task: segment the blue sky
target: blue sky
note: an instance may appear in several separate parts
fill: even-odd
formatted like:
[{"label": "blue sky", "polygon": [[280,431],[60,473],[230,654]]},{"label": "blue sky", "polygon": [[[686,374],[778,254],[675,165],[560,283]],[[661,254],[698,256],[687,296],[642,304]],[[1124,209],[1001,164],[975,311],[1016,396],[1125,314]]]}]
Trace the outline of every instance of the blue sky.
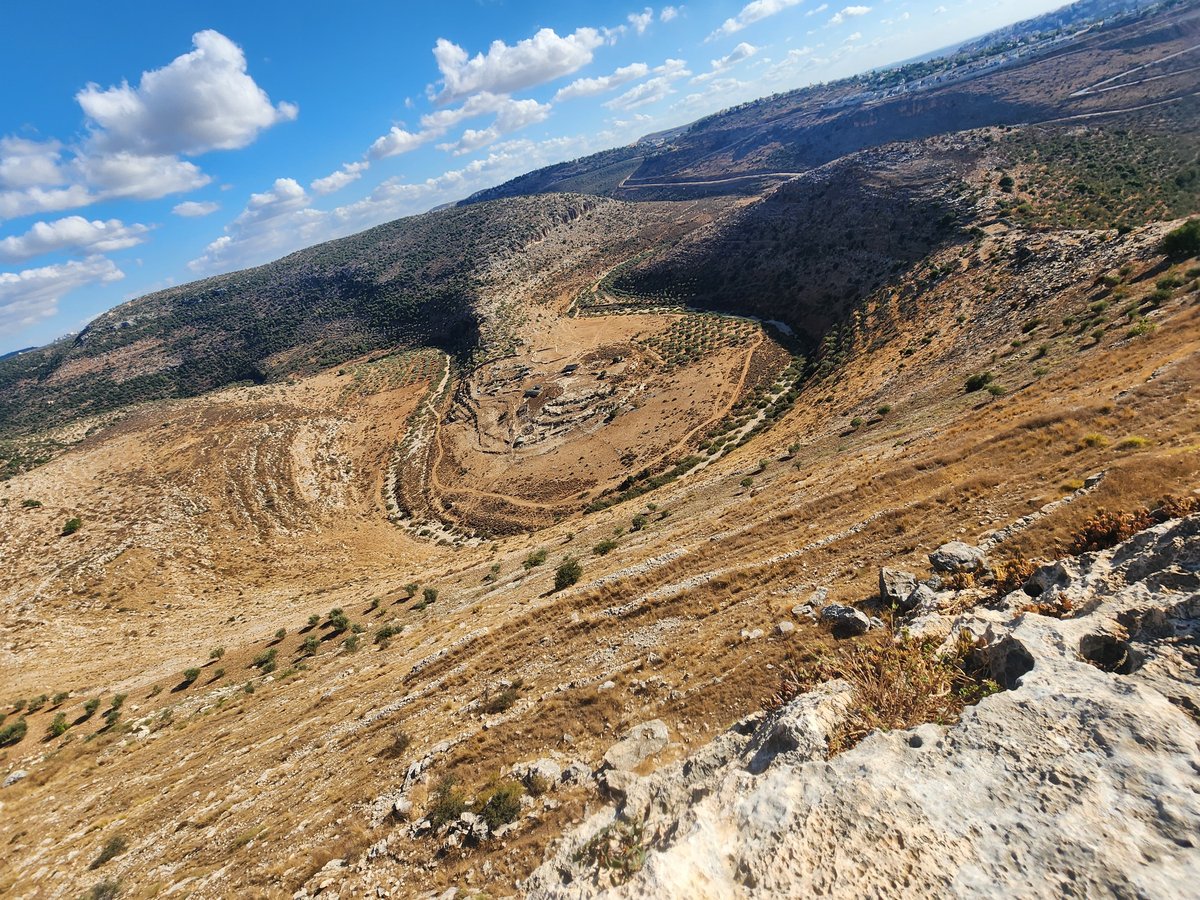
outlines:
[{"label": "blue sky", "polygon": [[647,6],[620,2],[459,0],[425,3],[347,0],[343,3],[201,0],[36,3],[10,0],[0,30],[0,80],[7,85],[0,111],[0,354],[76,331],[104,309],[152,290],[274,259],[292,250],[436,206],[536,167],[622,144],[745,100],[903,60],[1061,5],[1061,0],[866,0],[852,4],[797,0],[742,0]]}]

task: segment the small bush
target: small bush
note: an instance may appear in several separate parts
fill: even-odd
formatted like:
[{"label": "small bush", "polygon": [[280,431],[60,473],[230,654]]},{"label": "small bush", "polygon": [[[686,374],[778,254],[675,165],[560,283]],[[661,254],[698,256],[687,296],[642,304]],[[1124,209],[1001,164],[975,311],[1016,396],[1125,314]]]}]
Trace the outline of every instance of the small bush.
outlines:
[{"label": "small bush", "polygon": [[357,634],[352,634],[343,641],[343,648],[348,652],[355,652],[359,649],[360,641],[360,636]]},{"label": "small bush", "polygon": [[1003,386],[996,383],[992,383],[986,386],[986,391],[992,396],[1003,396],[1006,392],[1006,390]]},{"label": "small bush", "polygon": [[412,741],[410,735],[406,732],[401,730],[394,733],[392,740],[384,751],[385,755],[395,758],[402,757],[411,745]]},{"label": "small bush", "polygon": [[120,892],[120,882],[113,880],[105,880],[92,886],[85,896],[86,900],[116,900]]},{"label": "small bush", "polygon": [[276,641],[280,641],[285,638],[287,633],[286,628],[280,628],[275,632],[274,637]]},{"label": "small bush", "polygon": [[105,844],[98,855],[88,867],[92,870],[97,869],[126,850],[128,845],[127,839],[120,835],[115,835]]},{"label": "small bush", "polygon": [[638,531],[644,528],[648,523],[648,518],[645,514],[639,513],[632,518],[630,531]]},{"label": "small bush", "polygon": [[890,413],[892,409],[891,405],[887,404],[882,404],[877,409],[877,414],[880,416],[885,416]]},{"label": "small bush", "polygon": [[67,721],[65,713],[60,712],[55,717],[48,729],[48,735],[53,738],[59,737],[66,733],[70,726]]},{"label": "small bush", "polygon": [[83,705],[85,719],[90,718],[97,710],[101,702],[101,698],[97,697],[86,701]]},{"label": "small bush", "polygon": [[27,708],[28,712],[32,713],[38,711],[45,705],[49,698],[47,694],[42,694],[28,701]]},{"label": "small bush", "polygon": [[328,623],[332,629],[334,634],[340,633],[346,630],[350,624],[349,619],[341,608],[336,608],[330,612],[328,619]]},{"label": "small bush", "polygon": [[41,501],[34,499],[26,499],[22,501],[22,507],[27,509],[40,508],[42,505]]},{"label": "small bush", "polygon": [[754,482],[752,476],[745,476],[739,481],[739,485],[743,488],[749,488],[753,486]]},{"label": "small bush", "polygon": [[974,374],[968,378],[965,384],[965,393],[971,393],[976,392],[986,387],[993,379],[993,375],[989,372]]},{"label": "small bush", "polygon": [[572,557],[565,557],[558,567],[555,574],[555,590],[560,591],[575,584],[582,578],[583,570],[578,560]]},{"label": "small bush", "polygon": [[530,553],[525,559],[522,564],[527,571],[533,568],[544,564],[548,555],[547,551],[543,547]]},{"label": "small bush", "polygon": [[1156,328],[1155,324],[1144,318],[1140,318],[1128,329],[1127,334],[1129,338],[1137,338],[1152,333]]},{"label": "small bush", "polygon": [[598,556],[605,556],[618,546],[618,542],[610,537],[602,540],[593,547],[593,553]]},{"label": "small bush", "polygon": [[192,667],[185,670],[183,674],[184,682],[185,685],[189,685],[195,681],[200,675],[200,668]]},{"label": "small bush", "polygon": [[1162,241],[1161,248],[1164,254],[1173,261],[1181,261],[1200,254],[1200,219],[1192,219],[1165,235]]},{"label": "small bush", "polygon": [[27,731],[27,724],[25,718],[20,718],[15,722],[11,723],[0,728],[0,747],[15,744],[21,741],[24,737]]},{"label": "small bush", "polygon": [[209,656],[209,660],[219,660],[225,655],[225,648],[222,646],[211,648]]},{"label": "small bush", "polygon": [[320,638],[314,634],[306,637],[302,645],[302,652],[308,655],[314,655],[319,648],[320,642]]},{"label": "small bush", "polygon": [[311,614],[308,620],[308,627],[312,628],[317,627],[320,623],[321,619],[318,614]]},{"label": "small bush", "polygon": [[420,587],[416,582],[405,584],[404,589],[408,598],[410,599],[416,595]]},{"label": "small bush", "polygon": [[69,692],[56,692],[51,699],[51,704],[55,707],[59,706],[69,698]]},{"label": "small bush", "polygon": [[644,827],[641,822],[620,820],[604,828],[583,845],[575,855],[576,862],[586,862],[609,872],[614,881],[621,885],[644,867],[648,843],[644,835]]},{"label": "small bush", "polygon": [[430,803],[426,811],[426,817],[435,830],[448,823],[458,819],[467,808],[467,800],[465,796],[457,787],[457,781],[451,776],[445,776],[436,786],[430,798]]},{"label": "small bush", "polygon": [[437,601],[439,594],[438,589],[431,587],[425,587],[422,593],[423,602],[427,605],[431,605]]},{"label": "small bush", "polygon": [[1083,446],[1090,448],[1101,448],[1107,446],[1109,441],[1104,435],[1097,433],[1091,433],[1084,436],[1082,440]]},{"label": "small bush", "polygon": [[269,673],[275,671],[276,667],[277,648],[271,648],[256,656],[250,665],[264,673]]},{"label": "small bush", "polygon": [[521,784],[512,780],[503,780],[479,796],[478,800],[480,804],[479,813],[492,831],[503,825],[514,822],[522,810],[520,801],[525,792]]},{"label": "small bush", "polygon": [[855,416],[857,417],[852,418],[850,422],[850,426],[856,429],[862,426],[864,422],[864,418]]},{"label": "small bush", "polygon": [[512,684],[493,696],[487,699],[483,706],[486,713],[497,713],[505,711],[512,707],[518,698],[524,682],[520,679],[516,679]]},{"label": "small bush", "polygon": [[211,681],[215,682],[215,681],[219,680],[225,676],[226,672],[225,668],[217,668],[212,674]]},{"label": "small bush", "polygon": [[1116,450],[1133,450],[1145,448],[1151,444],[1150,440],[1141,436],[1133,435],[1123,439],[1116,444]]},{"label": "small bush", "polygon": [[125,694],[116,694],[111,699],[109,708],[105,711],[104,716],[106,723],[106,727],[113,727],[120,718],[122,706],[128,696]]},{"label": "small bush", "polygon": [[388,623],[379,628],[376,632],[374,638],[374,642],[382,646],[386,646],[391,637],[400,634],[403,630],[403,626],[396,623]]},{"label": "small bush", "polygon": [[62,529],[61,534],[63,536],[68,536],[73,534],[80,530],[83,524],[81,519],[77,517],[73,517],[66,520]]}]

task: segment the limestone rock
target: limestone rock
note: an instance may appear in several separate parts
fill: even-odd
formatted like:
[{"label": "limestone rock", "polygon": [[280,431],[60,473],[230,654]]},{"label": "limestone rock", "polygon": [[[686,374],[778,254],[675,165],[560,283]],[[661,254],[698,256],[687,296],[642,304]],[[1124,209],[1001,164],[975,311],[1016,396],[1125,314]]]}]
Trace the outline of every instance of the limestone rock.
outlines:
[{"label": "limestone rock", "polygon": [[917,586],[917,579],[915,575],[903,571],[882,567],[879,573],[879,591],[880,601],[887,606],[898,606],[909,597]]},{"label": "limestone rock", "polygon": [[843,715],[850,695],[847,686],[829,683],[771,713],[749,718],[688,757],[638,781],[647,796],[642,833],[659,835],[641,870],[619,885],[577,855],[582,845],[625,814],[625,807],[602,808],[569,835],[523,887],[532,898],[821,896],[837,898],[1130,896],[1164,898],[1193,897],[1200,874],[1200,800],[1195,777],[1200,768],[1200,681],[1194,649],[1200,637],[1200,515],[1153,527],[1112,550],[1089,554],[1044,575],[1076,612],[1064,620],[1023,612],[1013,604],[976,608],[954,619],[948,642],[969,636],[994,679],[1006,688],[965,709],[958,723],[873,733],[852,749],[825,760],[825,738]]},{"label": "limestone rock", "polygon": [[960,541],[951,541],[939,547],[929,555],[929,561],[935,572],[946,574],[964,572],[976,572],[986,568],[986,557],[983,551],[979,548]]},{"label": "limestone rock", "polygon": [[852,607],[832,604],[823,608],[821,612],[821,621],[831,627],[834,636],[840,638],[852,637],[866,633],[871,627],[871,619],[860,611]]},{"label": "limestone rock", "polygon": [[2,786],[6,788],[22,780],[28,776],[28,772],[22,769],[18,769],[10,773],[4,780]]},{"label": "limestone rock", "polygon": [[610,747],[603,757],[604,763],[608,768],[624,771],[631,771],[646,759],[656,754],[668,745],[668,729],[665,723],[660,720],[652,720],[633,727],[620,741]]},{"label": "limestone rock", "polygon": [[775,627],[775,633],[780,636],[786,636],[792,634],[795,630],[795,626],[792,622],[784,620],[779,622]]}]

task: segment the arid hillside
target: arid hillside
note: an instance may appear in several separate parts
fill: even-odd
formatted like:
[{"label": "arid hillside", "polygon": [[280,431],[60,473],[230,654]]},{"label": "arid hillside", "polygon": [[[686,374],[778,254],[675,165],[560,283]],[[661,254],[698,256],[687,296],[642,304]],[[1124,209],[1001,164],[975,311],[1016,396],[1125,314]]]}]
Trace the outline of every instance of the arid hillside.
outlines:
[{"label": "arid hillside", "polygon": [[[570,896],[690,891],[664,866],[699,847],[755,855],[704,813],[744,788],[765,811],[807,778],[893,820],[859,772],[926,748],[921,777],[940,779],[939,752],[1041,760],[1061,727],[1082,760],[1112,758],[1105,733],[1063,723],[1103,719],[1092,707],[1037,724],[1060,669],[1120,704],[1122,734],[1144,759],[1085,808],[1129,808],[1173,835],[1187,831],[1195,801],[1150,808],[1156,773],[1186,771],[1197,741],[1194,573],[1163,559],[1196,560],[1194,515],[1200,506],[1200,250],[1196,100],[1184,98],[1130,112],[1118,90],[1087,98],[1088,119],[1014,126],[973,122],[971,129],[860,148],[748,196],[644,202],[559,194],[456,208],[324,245],[264,267],[133,301],[69,342],[6,360],[0,570],[0,895],[13,898]],[[944,892],[974,873],[969,835],[932,860],[927,841],[869,837],[894,879],[816,848],[733,872],[726,897],[775,888],[801,858],[811,887],[890,896]],[[1122,873],[1087,872],[1096,893],[1159,883],[1164,844],[1102,829],[1073,837],[1071,861],[1121,849]],[[1097,81],[1194,35],[1194,6],[1124,23],[1129,58],[1086,66]],[[1045,638],[1035,676],[1016,651],[985,668],[981,644],[955,630],[966,618]],[[266,305],[300,297],[284,332],[234,346],[266,320],[239,302],[243,289]],[[918,835],[953,830],[959,787],[935,815],[909,802]],[[1097,550],[1051,586],[1036,581],[1037,563]],[[1044,831],[1019,848],[1023,879],[1054,853]],[[792,752],[813,765],[778,790],[770,761]],[[753,742],[798,703],[797,726],[770,747]],[[1077,81],[1029,76],[1062,105]],[[999,776],[968,781],[982,801],[1002,803]],[[1085,57],[1121,36],[1104,30],[1074,46]],[[205,309],[242,324],[198,335]],[[262,377],[203,367],[226,354]],[[184,352],[206,382],[176,380]],[[1045,788],[1056,805],[1077,789],[1074,781]],[[1131,597],[1100,595],[1117,572]],[[830,831],[789,826],[814,844]]]}]

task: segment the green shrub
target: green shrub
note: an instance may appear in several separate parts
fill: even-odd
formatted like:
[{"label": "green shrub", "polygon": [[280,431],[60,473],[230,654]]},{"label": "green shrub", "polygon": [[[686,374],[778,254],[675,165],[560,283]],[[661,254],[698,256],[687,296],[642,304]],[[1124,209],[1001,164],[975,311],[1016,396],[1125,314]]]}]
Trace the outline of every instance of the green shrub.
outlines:
[{"label": "green shrub", "polygon": [[52,706],[56,707],[59,706],[69,698],[69,692],[56,692],[52,698],[51,702]]},{"label": "green shrub", "polygon": [[0,747],[15,744],[21,741],[24,737],[27,731],[27,724],[25,718],[22,717],[13,723],[0,727]]},{"label": "green shrub", "polygon": [[210,649],[209,660],[219,660],[225,655],[225,648],[222,646],[218,646]]},{"label": "green shrub", "polygon": [[986,389],[989,394],[993,396],[1002,396],[1006,393],[1006,389],[1002,386],[996,383],[992,383],[987,385]]},{"label": "green shrub", "polygon": [[101,702],[101,698],[97,697],[86,701],[83,705],[85,719],[90,718],[97,710]]},{"label": "green shrub", "polygon": [[523,684],[522,679],[517,679],[498,693],[488,698],[483,706],[486,713],[499,713],[507,710],[516,702]]},{"label": "green shrub", "polygon": [[881,416],[885,416],[890,413],[892,409],[891,405],[887,404],[883,404],[877,408],[877,414]]},{"label": "green shrub", "polygon": [[401,633],[404,626],[396,623],[388,623],[379,628],[376,632],[374,638],[375,643],[385,647],[390,638]]},{"label": "green shrub", "polygon": [[308,655],[314,655],[319,648],[320,639],[317,635],[313,634],[306,637],[302,645],[303,652]]},{"label": "green shrub", "polygon": [[437,601],[439,594],[438,589],[431,587],[425,587],[422,593],[423,601],[426,605],[431,605]]},{"label": "green shrub", "polygon": [[40,508],[42,505],[41,501],[34,499],[26,499],[22,501],[22,507],[27,509]]},{"label": "green shrub", "polygon": [[250,666],[258,669],[264,673],[268,673],[273,672],[276,668],[277,648],[270,648],[255,657]]},{"label": "green shrub", "polygon": [[55,717],[48,729],[48,735],[53,738],[57,738],[66,733],[70,726],[67,722],[65,713],[60,712]]},{"label": "green shrub", "polygon": [[342,609],[336,608],[329,613],[328,622],[335,634],[345,631],[349,627],[350,623],[348,618]]},{"label": "green shrub", "polygon": [[451,776],[445,776],[436,786],[431,796],[429,805],[426,811],[426,817],[435,830],[448,823],[457,820],[467,808],[467,800],[465,796],[457,787],[457,781]]},{"label": "green shrub", "polygon": [[404,589],[408,598],[410,599],[416,595],[420,587],[416,582],[405,584]]},{"label": "green shrub", "polygon": [[1164,254],[1173,261],[1179,261],[1200,255],[1200,219],[1194,218],[1165,235],[1162,241],[1161,248]]},{"label": "green shrub", "polygon": [[986,387],[993,379],[993,375],[989,372],[974,374],[968,378],[965,384],[965,393],[971,393],[976,392]]},{"label": "green shrub", "polygon": [[857,417],[852,418],[850,422],[851,427],[856,429],[860,427],[864,422],[863,417]]},{"label": "green shrub", "polygon": [[555,590],[560,591],[575,584],[582,578],[583,570],[578,560],[572,557],[565,557],[558,567],[555,574]]},{"label": "green shrub", "polygon": [[541,565],[546,561],[548,554],[544,548],[540,548],[530,553],[525,559],[522,564],[526,571]]},{"label": "green shrub", "polygon": [[287,634],[286,628],[279,628],[274,635],[275,640],[278,641],[282,640]]},{"label": "green shrub", "polygon": [[352,634],[343,641],[343,647],[349,652],[356,652],[359,648],[360,636],[357,634]]},{"label": "green shrub", "polygon": [[320,623],[321,619],[318,614],[311,614],[308,620],[308,628],[317,627]]},{"label": "green shrub", "polygon": [[648,523],[648,519],[645,514],[639,513],[632,518],[631,525],[631,531],[637,531],[643,529]]},{"label": "green shrub", "polygon": [[185,684],[189,685],[195,681],[200,675],[200,668],[192,667],[185,670],[183,674]]},{"label": "green shrub", "polygon": [[605,556],[618,546],[618,542],[610,537],[602,540],[593,547],[593,554],[600,556]]},{"label": "green shrub", "polygon": [[479,813],[492,831],[503,825],[514,822],[521,812],[521,798],[526,792],[521,784],[513,780],[503,780],[478,797],[480,804]]},{"label": "green shrub", "polygon": [[42,694],[28,701],[27,708],[28,712],[32,713],[41,709],[49,699],[48,694]]},{"label": "green shrub", "polygon": [[80,530],[82,526],[82,520],[78,517],[73,517],[66,520],[62,529],[61,534],[63,536],[68,536],[73,534]]}]

